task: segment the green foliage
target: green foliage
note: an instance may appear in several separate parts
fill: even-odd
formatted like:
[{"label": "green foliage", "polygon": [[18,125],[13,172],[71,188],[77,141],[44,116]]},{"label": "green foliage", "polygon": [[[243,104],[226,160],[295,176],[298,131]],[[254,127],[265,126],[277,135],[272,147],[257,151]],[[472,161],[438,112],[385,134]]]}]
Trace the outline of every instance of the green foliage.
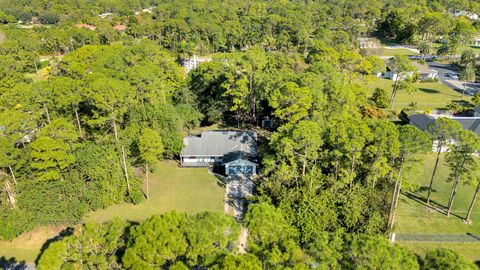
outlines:
[{"label": "green foliage", "polygon": [[52,267],[58,269],[84,268],[122,269],[118,262],[117,255],[124,248],[127,234],[126,235],[127,224],[118,220],[114,220],[104,224],[87,224],[74,229],[73,235],[67,236],[60,241],[51,243],[48,248],[42,255],[38,263],[38,269],[52,269]]},{"label": "green foliage", "polygon": [[440,249],[436,249],[429,251],[426,255],[421,269],[429,270],[438,269],[478,269],[475,265],[470,262],[466,261],[465,259],[454,252],[450,250],[441,248]]},{"label": "green foliage", "polygon": [[380,88],[376,88],[373,93],[371,97],[372,102],[379,108],[387,108],[388,104],[388,98],[387,93],[384,89]]},{"label": "green foliage", "polygon": [[232,241],[236,241],[239,231],[238,226],[233,219],[219,214],[207,213],[202,213],[190,218],[183,214],[179,214],[174,212],[160,216],[154,216],[150,218],[142,224],[132,230],[131,235],[131,239],[128,243],[122,260],[125,267],[136,269],[152,269],[152,264],[164,267],[172,264],[177,261],[181,261],[186,265],[191,267],[198,266],[203,266],[208,267],[214,263],[229,252],[229,246]]},{"label": "green foliage", "polygon": [[154,129],[145,128],[141,130],[141,135],[138,140],[139,149],[140,153],[140,157],[144,163],[148,164],[152,167],[156,161],[160,158],[164,151],[164,149],[161,137]]},{"label": "green foliage", "polygon": [[347,245],[345,256],[347,262],[344,266],[348,265],[348,268],[371,269],[380,269],[388,265],[388,269],[420,269],[419,264],[415,255],[404,247],[396,245],[391,245],[384,239],[373,237],[355,237],[354,235]]}]

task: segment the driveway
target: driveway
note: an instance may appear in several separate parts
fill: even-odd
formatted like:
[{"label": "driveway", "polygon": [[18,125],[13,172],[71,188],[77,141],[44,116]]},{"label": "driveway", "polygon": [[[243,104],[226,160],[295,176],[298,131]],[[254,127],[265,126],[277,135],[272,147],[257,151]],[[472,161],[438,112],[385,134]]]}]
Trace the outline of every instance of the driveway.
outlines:
[{"label": "driveway", "polygon": [[[440,82],[452,89],[460,93],[464,92],[463,91],[465,86],[465,82],[460,80],[454,80],[446,76],[447,73],[454,74],[458,74],[460,73],[457,68],[452,65],[448,64],[443,64],[436,62],[427,62],[427,64],[430,68],[438,71],[438,78]],[[473,94],[478,91],[480,84],[472,83],[466,83],[466,94]]]}]

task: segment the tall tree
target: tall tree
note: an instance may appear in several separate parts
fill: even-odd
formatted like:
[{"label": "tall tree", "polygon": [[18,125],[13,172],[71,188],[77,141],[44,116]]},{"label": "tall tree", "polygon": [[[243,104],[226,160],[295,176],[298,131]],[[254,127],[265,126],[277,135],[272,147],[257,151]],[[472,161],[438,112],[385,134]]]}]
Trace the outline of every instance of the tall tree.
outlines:
[{"label": "tall tree", "polygon": [[391,72],[397,76],[396,80],[393,85],[392,92],[390,98],[390,109],[394,109],[393,108],[394,101],[398,90],[404,89],[408,89],[408,84],[410,73],[414,71],[414,69],[408,57],[404,56],[395,56],[390,62],[390,66]]},{"label": "tall tree", "polygon": [[160,158],[164,151],[162,140],[160,134],[154,130],[149,128],[144,128],[141,130],[141,134],[139,138],[138,143],[140,153],[140,157],[145,166],[146,182],[146,194],[147,200],[149,197],[149,173],[151,168],[155,166],[156,161]]},{"label": "tall tree", "polygon": [[402,186],[402,181],[404,177],[402,174],[405,170],[414,168],[422,163],[421,154],[428,152],[431,148],[431,141],[428,135],[424,132],[410,125],[408,125],[399,127],[399,134],[400,150],[398,160],[397,171],[394,190],[391,203],[390,212],[388,223],[388,230],[393,228],[398,201]]},{"label": "tall tree", "polygon": [[135,92],[128,82],[110,78],[99,78],[90,84],[90,88],[88,94],[92,106],[98,108],[94,119],[89,121],[93,124],[103,124],[110,121],[115,141],[118,142],[119,138],[119,131],[118,122],[123,123],[123,117],[128,110],[132,103],[134,98]]},{"label": "tall tree", "polygon": [[462,93],[462,99],[465,95],[465,93],[468,81],[469,83],[474,82],[476,78],[476,74],[475,69],[472,63],[468,63],[463,71],[461,72],[460,77],[461,80],[465,82],[463,83],[464,87]]},{"label": "tall tree", "polygon": [[436,175],[441,154],[444,149],[444,147],[448,147],[451,141],[455,139],[458,133],[462,130],[462,126],[456,121],[446,118],[442,117],[437,119],[433,125],[429,127],[429,131],[431,132],[437,151],[435,163],[432,173],[429,186],[427,198],[427,205],[431,204],[430,203],[430,198],[434,180]]},{"label": "tall tree", "polygon": [[457,142],[452,147],[451,151],[447,153],[446,159],[451,171],[447,179],[448,181],[452,181],[453,183],[447,207],[446,215],[449,216],[451,212],[456,194],[458,185],[461,181],[464,182],[470,178],[479,165],[477,158],[474,156],[480,148],[480,140],[476,134],[469,130],[461,130],[459,134]]},{"label": "tall tree", "polygon": [[465,218],[465,222],[469,224],[472,222],[471,219],[471,215],[474,207],[476,203],[477,197],[480,190],[480,182],[477,175],[474,179],[477,183],[472,200],[471,202]]}]

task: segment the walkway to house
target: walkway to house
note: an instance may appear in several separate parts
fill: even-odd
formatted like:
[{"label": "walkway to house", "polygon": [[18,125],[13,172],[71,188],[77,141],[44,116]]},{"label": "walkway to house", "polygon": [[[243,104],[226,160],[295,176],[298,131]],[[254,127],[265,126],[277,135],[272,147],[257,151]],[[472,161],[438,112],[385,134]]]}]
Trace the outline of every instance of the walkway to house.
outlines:
[{"label": "walkway to house", "polygon": [[[247,209],[247,203],[246,198],[252,195],[253,189],[253,181],[248,177],[244,175],[236,175],[238,176],[229,177],[225,180],[227,181],[226,185],[225,200],[224,212],[227,214],[232,214],[237,220],[241,220],[244,216]],[[249,229],[242,227],[240,235],[238,240],[240,253],[244,254],[246,250],[248,235],[248,230]]]},{"label": "walkway to house", "polygon": [[238,220],[242,219],[246,210],[246,198],[252,195],[253,189],[253,184],[252,180],[248,177],[244,175],[238,175],[236,176],[228,177],[226,187],[225,202],[226,206],[225,207],[226,213],[230,212],[229,208],[232,209],[234,217]]}]

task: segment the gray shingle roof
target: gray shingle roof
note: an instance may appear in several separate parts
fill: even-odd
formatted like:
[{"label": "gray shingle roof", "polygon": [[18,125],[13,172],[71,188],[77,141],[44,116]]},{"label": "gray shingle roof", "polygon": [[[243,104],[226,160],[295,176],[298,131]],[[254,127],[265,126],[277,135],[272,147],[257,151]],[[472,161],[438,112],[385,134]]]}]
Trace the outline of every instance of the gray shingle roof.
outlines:
[{"label": "gray shingle roof", "polygon": [[420,129],[421,130],[425,130],[436,121],[434,117],[429,115],[423,114],[414,114],[409,116],[408,115],[409,123],[410,124]]},{"label": "gray shingle roof", "polygon": [[[432,116],[423,114],[416,114],[408,116],[410,124],[422,130],[425,130],[436,121],[436,118]],[[461,124],[464,130],[470,130],[474,132],[480,136],[480,117],[452,117],[451,119],[456,121]]]},{"label": "gray shingle roof", "polygon": [[257,156],[257,147],[256,143],[257,137],[257,133],[250,131],[207,131],[198,136],[190,136],[184,138],[184,144],[185,146],[181,153],[182,156],[222,156],[228,153],[237,152],[242,152],[250,156]]}]

